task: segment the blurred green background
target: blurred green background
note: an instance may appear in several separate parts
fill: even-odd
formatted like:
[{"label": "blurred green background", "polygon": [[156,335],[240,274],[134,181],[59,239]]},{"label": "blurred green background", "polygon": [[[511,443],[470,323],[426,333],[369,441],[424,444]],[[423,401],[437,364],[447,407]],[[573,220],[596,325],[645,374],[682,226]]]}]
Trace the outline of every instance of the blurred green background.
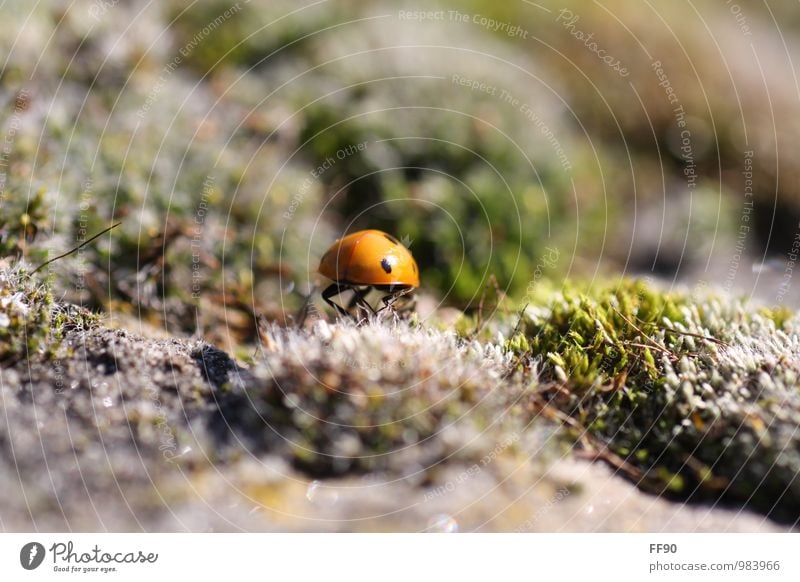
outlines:
[{"label": "blurred green background", "polygon": [[800,223],[797,96],[800,91],[793,65],[800,11],[787,2],[541,2],[468,0],[459,2],[175,2],[10,2],[5,5],[0,41],[0,131],[2,135],[0,253],[36,264],[74,246],[117,220],[123,224],[99,243],[51,266],[60,293],[68,300],[169,328],[170,332],[253,341],[257,317],[289,322],[314,281],[318,259],[333,239],[356,228],[381,228],[407,240],[422,270],[423,293],[459,309],[474,309],[492,275],[513,300],[523,303],[533,290],[558,288],[566,277],[591,279],[621,272],[695,284],[708,282],[752,294],[752,265],[766,261],[776,273],[762,297],[773,302]]}]

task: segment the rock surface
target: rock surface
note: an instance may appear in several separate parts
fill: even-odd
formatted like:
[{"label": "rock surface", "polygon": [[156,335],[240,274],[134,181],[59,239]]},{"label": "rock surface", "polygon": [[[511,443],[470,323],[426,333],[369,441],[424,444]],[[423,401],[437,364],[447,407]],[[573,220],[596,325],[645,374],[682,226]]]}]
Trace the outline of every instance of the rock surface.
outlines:
[{"label": "rock surface", "polygon": [[[268,396],[276,378],[289,384],[294,360],[310,362],[305,371],[324,372],[324,354],[312,354],[308,338],[274,335],[290,343],[266,348],[264,362],[245,370],[220,350],[199,342],[146,339],[121,330],[97,329],[69,333],[65,339],[70,355],[50,362],[29,361],[0,371],[0,488],[0,527],[6,531],[504,531],[779,531],[785,529],[758,515],[702,505],[685,505],[646,495],[604,465],[572,459],[558,443],[556,428],[546,421],[524,433],[507,433],[503,440],[484,423],[489,413],[472,412],[459,430],[440,430],[438,424],[415,444],[391,448],[383,460],[351,462],[341,466],[296,452],[305,435],[289,427],[306,426],[311,436],[319,429],[330,441],[329,454],[357,457],[361,447],[377,436],[363,428],[347,430],[335,425],[291,422],[277,413],[285,407]],[[502,358],[482,368],[484,376],[460,378],[449,350],[468,350],[454,341],[437,352],[416,352],[432,335],[415,331],[402,355],[416,354],[415,366],[396,370],[402,383],[408,374],[451,379],[460,386],[475,380],[475,389],[494,374]],[[483,408],[504,407],[503,402],[485,404],[492,398],[492,389],[450,408],[455,417],[478,401]],[[324,326],[309,335],[378,334],[379,330],[338,329]],[[351,374],[371,373],[376,368],[352,367]],[[425,369],[428,361],[439,361],[439,369]],[[430,418],[439,417],[442,409],[434,407]]]}]

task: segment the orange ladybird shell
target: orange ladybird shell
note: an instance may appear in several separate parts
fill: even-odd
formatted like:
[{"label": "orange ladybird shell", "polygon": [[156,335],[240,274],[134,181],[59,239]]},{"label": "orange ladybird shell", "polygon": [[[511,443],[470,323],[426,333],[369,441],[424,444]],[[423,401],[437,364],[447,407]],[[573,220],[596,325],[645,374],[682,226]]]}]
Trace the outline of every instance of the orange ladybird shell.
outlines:
[{"label": "orange ladybird shell", "polygon": [[322,257],[318,271],[322,275],[337,282],[359,285],[400,285],[412,287],[419,287],[419,273],[417,265],[409,250],[396,238],[379,230],[362,230],[346,236],[336,241]]}]

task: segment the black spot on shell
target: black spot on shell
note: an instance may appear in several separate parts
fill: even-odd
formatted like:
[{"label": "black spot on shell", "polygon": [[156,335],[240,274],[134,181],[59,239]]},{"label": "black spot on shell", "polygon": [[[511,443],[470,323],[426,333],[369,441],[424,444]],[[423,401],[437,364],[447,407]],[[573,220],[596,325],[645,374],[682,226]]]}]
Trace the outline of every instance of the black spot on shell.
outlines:
[{"label": "black spot on shell", "polygon": [[381,266],[386,273],[388,274],[392,272],[392,266],[386,257],[381,260]]}]

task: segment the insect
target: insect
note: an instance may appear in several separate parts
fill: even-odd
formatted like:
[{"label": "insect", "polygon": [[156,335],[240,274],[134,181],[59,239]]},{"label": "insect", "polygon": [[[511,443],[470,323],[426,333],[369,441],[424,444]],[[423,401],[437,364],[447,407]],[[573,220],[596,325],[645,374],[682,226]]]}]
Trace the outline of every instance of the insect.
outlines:
[{"label": "insect", "polygon": [[[391,306],[399,299],[420,285],[418,267],[409,250],[396,238],[379,230],[363,230],[348,235],[334,242],[321,259],[318,272],[334,282],[322,292],[323,299],[341,315],[350,315],[354,307],[359,306],[369,313],[375,314]],[[365,297],[373,288],[386,294],[382,299],[383,307],[376,311]],[[355,294],[346,308],[332,301],[332,298],[350,289]]]}]

